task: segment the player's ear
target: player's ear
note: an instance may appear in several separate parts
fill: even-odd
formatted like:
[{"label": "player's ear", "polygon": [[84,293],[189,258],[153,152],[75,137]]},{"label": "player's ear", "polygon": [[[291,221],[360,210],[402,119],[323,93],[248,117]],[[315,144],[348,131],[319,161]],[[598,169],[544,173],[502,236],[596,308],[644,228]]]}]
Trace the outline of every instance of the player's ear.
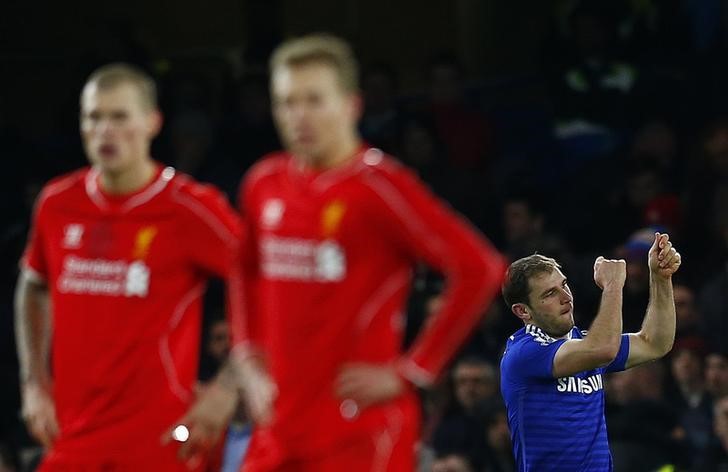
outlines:
[{"label": "player's ear", "polygon": [[516,303],[511,306],[511,310],[518,318],[524,321],[527,321],[531,319],[528,309],[527,305],[520,303]]},{"label": "player's ear", "polygon": [[349,97],[349,101],[350,111],[353,117],[358,121],[361,117],[363,113],[364,107],[363,97],[358,93],[352,93]]},{"label": "player's ear", "polygon": [[148,115],[147,128],[148,132],[151,137],[156,137],[161,130],[164,121],[163,116],[160,110],[154,108]]}]

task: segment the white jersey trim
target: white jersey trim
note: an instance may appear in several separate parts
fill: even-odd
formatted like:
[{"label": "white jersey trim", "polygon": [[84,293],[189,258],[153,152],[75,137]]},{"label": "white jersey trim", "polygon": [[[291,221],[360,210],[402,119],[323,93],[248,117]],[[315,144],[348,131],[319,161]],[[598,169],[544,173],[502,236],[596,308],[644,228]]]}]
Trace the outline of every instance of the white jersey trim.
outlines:
[{"label": "white jersey trim", "polygon": [[173,312],[168,324],[168,329],[162,336],[159,341],[159,353],[166,377],[169,389],[177,398],[186,403],[190,401],[193,393],[182,385],[179,378],[169,344],[169,335],[177,326],[191,304],[203,295],[205,283],[199,283],[190,289],[180,300]]},{"label": "white jersey trim", "polygon": [[411,279],[411,270],[407,268],[391,274],[375,291],[369,298],[360,311],[357,317],[356,328],[361,331],[365,330],[382,307],[396,294],[401,290],[406,287]]},{"label": "white jersey trim", "polygon": [[221,240],[225,241],[229,245],[234,245],[236,240],[234,235],[217,216],[198,200],[179,191],[179,188],[175,188],[172,198],[181,205],[188,209],[219,236]]},{"label": "white jersey trim", "polygon": [[155,182],[139,194],[129,199],[122,207],[122,211],[124,212],[128,211],[149,201],[162,191],[176,174],[175,168],[167,166],[162,170]]},{"label": "white jersey trim", "polygon": [[387,422],[385,429],[372,437],[375,447],[375,451],[373,459],[371,472],[388,472],[394,447],[398,440],[401,434],[404,421],[404,415],[399,407],[389,407],[385,413]]},{"label": "white jersey trim", "polygon": [[[161,192],[173,178],[176,172],[174,168],[170,167],[165,167],[156,178],[155,181],[139,194],[132,197],[121,206],[121,211],[126,212],[149,201]],[[85,184],[85,189],[88,196],[95,205],[103,210],[107,210],[110,205],[108,201],[101,192],[98,185],[98,178],[100,174],[98,167],[92,167],[86,175]]]}]

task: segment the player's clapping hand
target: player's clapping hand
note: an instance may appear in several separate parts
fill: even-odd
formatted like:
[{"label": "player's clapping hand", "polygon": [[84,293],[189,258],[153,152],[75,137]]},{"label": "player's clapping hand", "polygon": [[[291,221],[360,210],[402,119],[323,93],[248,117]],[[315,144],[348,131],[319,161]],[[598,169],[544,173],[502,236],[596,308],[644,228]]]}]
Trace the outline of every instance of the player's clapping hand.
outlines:
[{"label": "player's clapping hand", "polygon": [[222,385],[218,381],[214,381],[198,390],[198,398],[188,412],[173,425],[163,436],[162,443],[167,444],[173,441],[180,442],[178,457],[185,462],[189,469],[196,469],[201,463],[205,456],[220,439],[228,424],[235,410],[238,400],[238,396],[236,391]]},{"label": "player's clapping hand", "polygon": [[656,232],[654,241],[649,251],[648,265],[653,275],[658,275],[664,278],[669,278],[677,271],[681,264],[681,256],[673,246],[668,234]]},{"label": "player's clapping hand", "polygon": [[59,433],[59,428],[56,416],[55,405],[48,388],[35,383],[28,383],[23,386],[22,416],[26,424],[29,433],[45,447],[47,448],[51,447]]},{"label": "player's clapping hand", "polygon": [[339,398],[353,400],[359,408],[363,408],[378,403],[387,401],[402,394],[405,388],[404,380],[398,374],[393,366],[366,364],[346,364],[338,377],[335,384],[336,393]]}]

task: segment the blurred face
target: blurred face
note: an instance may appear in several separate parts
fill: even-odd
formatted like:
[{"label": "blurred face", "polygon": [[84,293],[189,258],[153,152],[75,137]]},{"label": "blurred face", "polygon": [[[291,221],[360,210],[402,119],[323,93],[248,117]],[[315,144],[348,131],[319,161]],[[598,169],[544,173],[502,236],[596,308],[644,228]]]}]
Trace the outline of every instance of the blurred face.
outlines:
[{"label": "blurred face", "polygon": [[640,257],[638,258],[628,255],[626,259],[626,271],[627,277],[625,283],[626,290],[630,292],[639,293],[648,289],[649,285],[649,269],[645,258]]},{"label": "blurred face", "polygon": [[432,472],[471,472],[472,470],[467,460],[458,455],[452,454],[435,460],[432,465]]},{"label": "blurred face", "polygon": [[220,361],[224,361],[230,350],[230,342],[228,325],[226,321],[220,321],[213,324],[210,329],[208,344],[208,351],[211,356]]},{"label": "blurred face", "polygon": [[627,196],[632,206],[641,209],[645,207],[648,202],[660,194],[662,190],[662,183],[658,175],[651,171],[647,171],[629,177],[627,184]]},{"label": "blurred face", "polygon": [[723,175],[728,175],[728,125],[720,127],[710,136],[705,144],[705,150],[709,158],[709,162],[714,170]]},{"label": "blurred face", "polygon": [[529,296],[528,313],[531,317],[530,323],[536,325],[552,337],[561,337],[567,334],[574,326],[573,309],[573,297],[565,276],[559,269],[555,269],[550,273],[540,273],[529,280],[530,291]]},{"label": "blurred face", "polygon": [[635,138],[632,147],[632,155],[646,155],[657,159],[660,164],[664,166],[673,163],[678,151],[677,146],[677,139],[672,129],[664,123],[658,122],[652,122],[644,126],[639,132]]},{"label": "blurred face", "polygon": [[511,450],[511,443],[510,432],[506,414],[507,413],[503,412],[497,414],[492,423],[487,427],[487,440],[490,447],[495,451],[499,451],[506,452]]},{"label": "blurred face", "polygon": [[671,367],[674,379],[680,384],[687,384],[692,385],[701,380],[702,376],[702,367],[700,357],[692,351],[685,349],[676,352],[672,358]]},{"label": "blurred face", "polygon": [[676,320],[678,329],[684,328],[695,325],[698,321],[694,301],[694,295],[691,289],[685,286],[679,285],[675,285],[673,290],[676,313]]},{"label": "blurred face", "polygon": [[452,104],[458,101],[460,97],[460,82],[459,71],[455,67],[445,64],[441,64],[433,67],[430,73],[430,90],[432,101],[439,104]]},{"label": "blurred face", "polygon": [[122,83],[114,87],[101,89],[94,82],[85,86],[81,98],[81,114],[80,118],[81,132],[85,150],[90,162],[99,167],[103,173],[118,174],[129,171],[142,164],[149,158],[151,142],[158,132],[161,125],[161,117],[157,111],[151,109],[143,103],[138,89],[130,83]]},{"label": "blurred face", "polygon": [[714,406],[714,429],[717,436],[723,440],[728,440],[728,397],[724,397],[716,402]]},{"label": "blurred face", "polygon": [[430,163],[435,160],[435,145],[433,137],[425,128],[416,124],[410,124],[404,131],[402,142],[403,142],[403,153],[409,163],[415,166],[422,166]]},{"label": "blurred face", "polygon": [[728,360],[721,355],[711,354],[707,356],[705,366],[705,374],[706,388],[712,395],[716,397],[728,395]]},{"label": "blurred face", "polygon": [[509,242],[515,242],[523,240],[535,234],[538,229],[538,224],[537,219],[533,217],[526,203],[518,201],[510,201],[505,204],[503,213],[505,233],[506,237]]},{"label": "blurred face", "polygon": [[493,370],[488,365],[472,364],[459,364],[456,368],[453,374],[454,387],[457,400],[466,410],[471,411],[476,407],[478,403],[490,397],[495,394],[495,382]]},{"label": "blurred face", "polygon": [[324,63],[313,62],[294,66],[280,66],[273,71],[272,84],[273,113],[280,136],[287,150],[314,165],[326,164],[327,160],[337,157],[336,153],[348,144],[348,140],[355,136],[356,124],[360,111],[360,101],[357,95],[344,90],[333,67]]}]

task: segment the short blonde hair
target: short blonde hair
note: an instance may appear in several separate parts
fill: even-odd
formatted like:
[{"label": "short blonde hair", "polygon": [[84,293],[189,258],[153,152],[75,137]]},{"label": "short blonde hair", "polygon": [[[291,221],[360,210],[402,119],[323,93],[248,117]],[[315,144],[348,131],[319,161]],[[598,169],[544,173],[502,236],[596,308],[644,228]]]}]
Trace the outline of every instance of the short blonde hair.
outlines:
[{"label": "short blonde hair", "polygon": [[99,89],[106,90],[114,88],[122,84],[128,83],[132,85],[138,90],[141,103],[147,109],[157,109],[157,88],[154,79],[144,71],[138,67],[125,63],[113,63],[101,67],[95,70],[89,77],[86,82],[84,89],[88,86],[92,84],[96,85]]},{"label": "short blonde hair", "polygon": [[350,45],[342,39],[332,35],[323,33],[318,33],[287,40],[275,49],[271,56],[269,65],[272,76],[276,68],[294,66],[312,63],[321,63],[332,66],[338,77],[339,83],[346,92],[359,92],[359,67],[352,49]]}]

